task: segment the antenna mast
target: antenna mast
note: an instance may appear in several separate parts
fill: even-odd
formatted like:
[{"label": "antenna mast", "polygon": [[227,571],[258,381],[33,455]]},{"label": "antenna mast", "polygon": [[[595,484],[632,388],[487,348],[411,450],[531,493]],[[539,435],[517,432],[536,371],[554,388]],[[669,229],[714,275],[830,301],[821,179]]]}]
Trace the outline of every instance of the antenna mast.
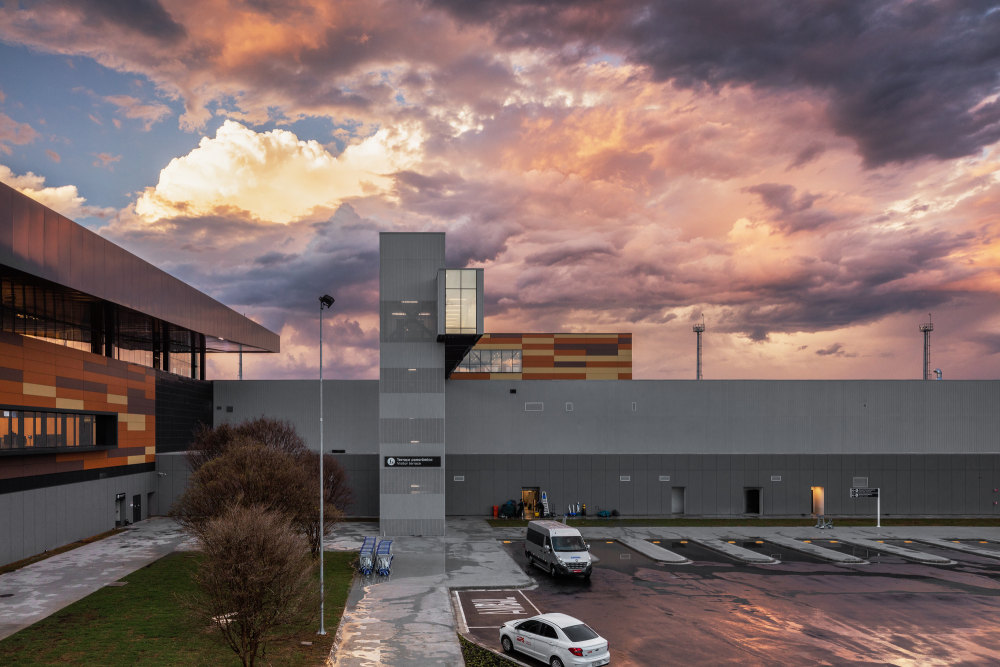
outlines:
[{"label": "antenna mast", "polygon": [[928,315],[928,322],[919,325],[919,329],[923,334],[924,338],[923,357],[923,371],[922,380],[930,380],[930,334],[934,328],[930,312]]},{"label": "antenna mast", "polygon": [[697,336],[697,351],[696,374],[696,380],[703,380],[702,369],[702,334],[705,330],[704,314],[702,314],[702,322],[693,326],[693,330]]}]

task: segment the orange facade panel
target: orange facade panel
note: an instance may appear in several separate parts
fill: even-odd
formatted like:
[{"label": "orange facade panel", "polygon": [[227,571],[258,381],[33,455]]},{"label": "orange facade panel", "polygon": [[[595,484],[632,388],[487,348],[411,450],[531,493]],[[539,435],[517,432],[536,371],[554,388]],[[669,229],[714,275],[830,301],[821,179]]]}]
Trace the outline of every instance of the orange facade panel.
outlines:
[{"label": "orange facade panel", "polygon": [[[118,442],[114,449],[92,452],[75,452],[70,449],[56,454],[27,454],[24,464],[14,464],[9,459],[2,470],[5,477],[46,474],[73,469],[91,469],[130,464],[130,458],[115,452],[138,448],[141,453],[155,446],[155,373],[151,369],[110,359],[73,348],[7,333],[0,345],[0,404],[28,410],[48,410],[71,409],[75,411],[102,413],[118,413]],[[154,455],[142,453],[131,459],[151,462]]]}]

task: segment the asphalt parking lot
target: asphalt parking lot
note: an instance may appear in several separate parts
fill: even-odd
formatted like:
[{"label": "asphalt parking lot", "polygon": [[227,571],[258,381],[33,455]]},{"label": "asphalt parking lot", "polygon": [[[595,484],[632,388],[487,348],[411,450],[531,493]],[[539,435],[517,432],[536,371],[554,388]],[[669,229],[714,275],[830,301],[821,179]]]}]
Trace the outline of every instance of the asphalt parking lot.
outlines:
[{"label": "asphalt parking lot", "polygon": [[[497,627],[504,621],[543,612],[564,612],[582,619],[610,641],[613,665],[684,664],[834,664],[857,663],[900,664],[995,664],[1000,662],[1000,627],[993,621],[1000,613],[1000,559],[904,540],[889,540],[873,546],[860,546],[839,540],[812,540],[817,546],[864,559],[858,564],[833,563],[778,544],[745,538],[730,543],[776,559],[776,564],[748,565],[688,540],[648,540],[691,560],[681,565],[656,562],[614,540],[588,540],[598,561],[590,581],[551,577],[525,562],[522,541],[512,540],[502,545],[533,581],[532,587],[521,591],[463,591],[456,594],[464,614],[471,608],[477,615],[467,618],[470,633],[483,644],[499,649]],[[923,557],[952,561],[952,565],[930,565],[889,553],[893,547],[912,549]],[[1000,543],[963,539],[963,543],[1000,553]]]}]

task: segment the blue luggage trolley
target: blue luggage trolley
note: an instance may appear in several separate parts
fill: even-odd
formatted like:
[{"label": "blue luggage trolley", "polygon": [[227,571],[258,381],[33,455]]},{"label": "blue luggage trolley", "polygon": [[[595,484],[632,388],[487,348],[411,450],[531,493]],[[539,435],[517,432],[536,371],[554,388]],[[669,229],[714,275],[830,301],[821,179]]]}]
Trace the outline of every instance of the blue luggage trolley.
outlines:
[{"label": "blue luggage trolley", "polygon": [[378,575],[387,576],[391,573],[391,564],[393,557],[391,549],[392,541],[383,539],[378,545],[375,558],[375,568]]},{"label": "blue luggage trolley", "polygon": [[358,570],[364,575],[369,575],[373,572],[375,565],[375,560],[376,538],[372,537],[365,537],[360,550]]}]

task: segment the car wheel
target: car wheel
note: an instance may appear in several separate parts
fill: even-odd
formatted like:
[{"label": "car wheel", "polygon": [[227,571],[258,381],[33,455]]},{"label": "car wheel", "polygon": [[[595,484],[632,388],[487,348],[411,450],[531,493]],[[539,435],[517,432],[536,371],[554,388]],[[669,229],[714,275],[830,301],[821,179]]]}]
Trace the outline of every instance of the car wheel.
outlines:
[{"label": "car wheel", "polygon": [[553,657],[550,662],[550,667],[564,667],[564,664],[559,657]]},{"label": "car wheel", "polygon": [[513,651],[513,645],[511,639],[506,635],[501,638],[501,643],[503,651],[507,654],[511,654]]}]

